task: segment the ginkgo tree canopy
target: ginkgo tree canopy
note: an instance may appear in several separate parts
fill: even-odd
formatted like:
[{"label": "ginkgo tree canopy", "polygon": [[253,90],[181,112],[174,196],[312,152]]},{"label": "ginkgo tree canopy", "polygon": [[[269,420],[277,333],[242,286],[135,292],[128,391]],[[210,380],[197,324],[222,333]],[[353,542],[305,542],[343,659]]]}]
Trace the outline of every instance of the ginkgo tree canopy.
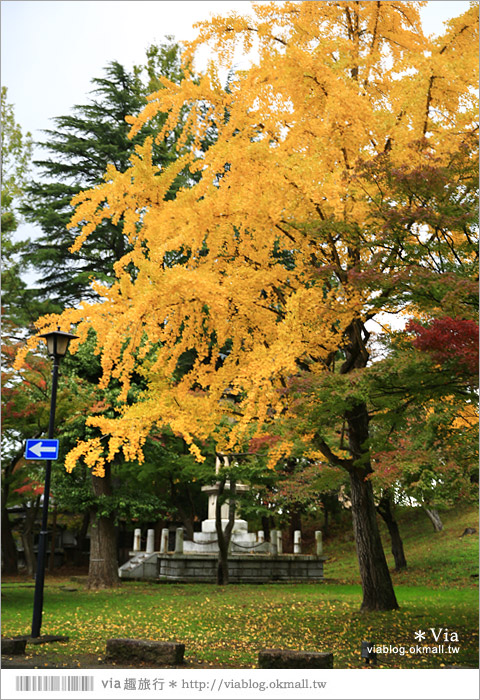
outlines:
[{"label": "ginkgo tree canopy", "polygon": [[[471,143],[476,131],[476,93],[478,17],[476,7],[449,22],[444,36],[434,39],[423,36],[417,2],[277,2],[254,5],[253,16],[216,17],[201,25],[184,58],[186,64],[199,48],[208,43],[217,55],[200,81],[187,77],[180,85],[164,79],[141,114],[129,117],[132,136],[161,110],[170,114],[157,138],[161,141],[183,119],[185,144],[193,134],[193,146],[185,153],[181,139],[177,145],[182,155],[164,171],[152,164],[153,138],[138,147],[125,173],[109,167],[103,184],[78,195],[72,225],[83,229],[74,247],[79,248],[105,218],[121,224],[133,248],[116,266],[117,281],[110,287],[97,286],[103,301],[65,311],[59,319],[64,330],[74,323],[80,344],[92,326],[96,332],[106,385],[111,377],[121,379],[124,389],[118,419],[90,418],[110,437],[107,449],[99,439],[79,445],[70,455],[69,468],[81,457],[101,475],[104,462],[121,449],[128,460],[140,457],[145,438],[155,426],[168,425],[187,440],[200,459],[199,441],[214,435],[220,450],[239,449],[255,427],[289,411],[286,382],[301,369],[318,375],[331,369],[333,358],[341,351],[343,373],[366,366],[369,360],[367,321],[384,312],[422,314],[405,290],[415,284],[417,270],[429,271],[440,255],[453,266],[458,252],[471,261],[470,231],[418,219],[385,226],[382,207],[396,207],[386,178],[377,178],[371,164],[388,162],[389,172],[447,166],[458,152],[475,161]],[[220,82],[219,69],[230,68],[237,48],[256,48],[258,58],[248,70],[233,73],[225,88]],[[186,165],[202,176],[197,184],[180,190],[173,201],[164,199],[174,179]],[[134,371],[144,376],[148,387],[133,403],[129,398],[129,381]],[[218,135],[215,142],[206,152],[199,147],[213,128]],[[42,330],[58,325],[58,317],[46,317],[38,323]],[[192,359],[185,372],[178,372],[179,363],[189,352]]]}]

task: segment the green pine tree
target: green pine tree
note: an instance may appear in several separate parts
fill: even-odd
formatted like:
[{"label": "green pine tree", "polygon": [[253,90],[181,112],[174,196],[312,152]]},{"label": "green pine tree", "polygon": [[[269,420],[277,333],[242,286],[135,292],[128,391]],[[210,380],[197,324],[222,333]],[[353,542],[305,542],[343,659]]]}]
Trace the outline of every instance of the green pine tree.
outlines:
[{"label": "green pine tree", "polygon": [[[79,231],[66,228],[74,209],[69,203],[77,193],[102,182],[108,165],[113,164],[118,170],[125,170],[136,145],[140,143],[166,119],[167,114],[160,114],[155,126],[150,125],[132,139],[128,137],[130,127],[125,120],[127,116],[136,114],[146,105],[146,95],[159,87],[155,80],[156,75],[161,74],[176,82],[182,79],[180,64],[181,47],[168,36],[166,43],[148,48],[146,66],[137,66],[130,72],[116,61],[109,63],[102,77],[93,79],[92,98],[88,104],[74,106],[71,114],[54,118],[55,128],[45,131],[47,139],[38,145],[46,152],[45,159],[34,161],[42,177],[30,183],[26,188],[27,198],[21,210],[28,222],[39,225],[42,234],[28,246],[23,258],[39,275],[38,296],[56,303],[60,306],[71,305],[96,296],[91,288],[91,280],[95,279],[108,284],[114,279],[113,265],[129,251],[129,244],[123,233],[123,223],[105,222],[76,254],[69,251]],[[156,145],[155,160],[158,166],[164,168],[175,159],[174,145],[181,129],[181,123],[164,141]],[[173,197],[177,188],[186,184],[186,175],[180,174],[167,197]]]}]

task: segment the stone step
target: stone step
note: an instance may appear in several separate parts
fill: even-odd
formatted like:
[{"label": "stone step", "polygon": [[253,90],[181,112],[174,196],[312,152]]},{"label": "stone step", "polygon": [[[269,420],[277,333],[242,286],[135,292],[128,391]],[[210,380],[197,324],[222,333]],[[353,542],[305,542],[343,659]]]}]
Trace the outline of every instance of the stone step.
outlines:
[{"label": "stone step", "polygon": [[130,663],[133,661],[153,663],[161,665],[179,665],[184,663],[185,644],[177,642],[168,642],[138,639],[116,638],[107,640],[106,647],[107,658],[119,662],[126,662]]},{"label": "stone step", "polygon": [[274,649],[266,649],[258,653],[258,667],[261,669],[333,669],[333,653]]}]

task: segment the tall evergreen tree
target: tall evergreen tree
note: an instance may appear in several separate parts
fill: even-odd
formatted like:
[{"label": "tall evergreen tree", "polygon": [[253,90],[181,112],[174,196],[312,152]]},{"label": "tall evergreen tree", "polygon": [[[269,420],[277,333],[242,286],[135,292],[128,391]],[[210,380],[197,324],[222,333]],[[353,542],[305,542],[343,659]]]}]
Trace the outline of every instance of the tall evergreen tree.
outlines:
[{"label": "tall evergreen tree", "polygon": [[[130,129],[125,117],[136,114],[146,105],[146,95],[158,87],[154,76],[160,72],[174,82],[182,79],[180,67],[180,48],[169,36],[166,43],[148,48],[145,66],[136,67],[130,72],[116,60],[108,64],[102,77],[93,79],[92,98],[88,104],[74,105],[71,114],[54,118],[55,128],[46,130],[46,140],[38,144],[47,154],[43,159],[34,161],[41,176],[26,187],[27,198],[21,210],[28,222],[39,225],[42,234],[28,246],[23,258],[39,275],[38,296],[56,302],[60,307],[96,297],[90,286],[92,278],[108,284],[114,279],[113,265],[127,253],[130,245],[123,231],[123,222],[106,221],[98,228],[97,235],[76,252],[70,250],[79,232],[78,228],[66,229],[73,212],[71,199],[81,191],[102,183],[108,166],[112,165],[119,171],[126,170],[135,147],[165,121],[167,114],[158,115],[155,128],[150,125],[132,139],[128,136]],[[154,147],[154,162],[163,169],[179,156],[173,150],[180,126]],[[175,190],[183,181],[180,176],[168,196],[172,197]]]}]

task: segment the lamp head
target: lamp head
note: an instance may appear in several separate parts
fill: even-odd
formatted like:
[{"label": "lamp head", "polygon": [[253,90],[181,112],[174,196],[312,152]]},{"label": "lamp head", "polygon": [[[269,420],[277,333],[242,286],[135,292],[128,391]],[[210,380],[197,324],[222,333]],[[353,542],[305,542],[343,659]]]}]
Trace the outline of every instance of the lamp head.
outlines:
[{"label": "lamp head", "polygon": [[61,332],[58,326],[58,331],[53,331],[42,334],[39,337],[45,338],[47,345],[48,352],[51,357],[60,359],[60,358],[64,357],[67,351],[70,340],[74,339],[78,337],[69,333]]}]

